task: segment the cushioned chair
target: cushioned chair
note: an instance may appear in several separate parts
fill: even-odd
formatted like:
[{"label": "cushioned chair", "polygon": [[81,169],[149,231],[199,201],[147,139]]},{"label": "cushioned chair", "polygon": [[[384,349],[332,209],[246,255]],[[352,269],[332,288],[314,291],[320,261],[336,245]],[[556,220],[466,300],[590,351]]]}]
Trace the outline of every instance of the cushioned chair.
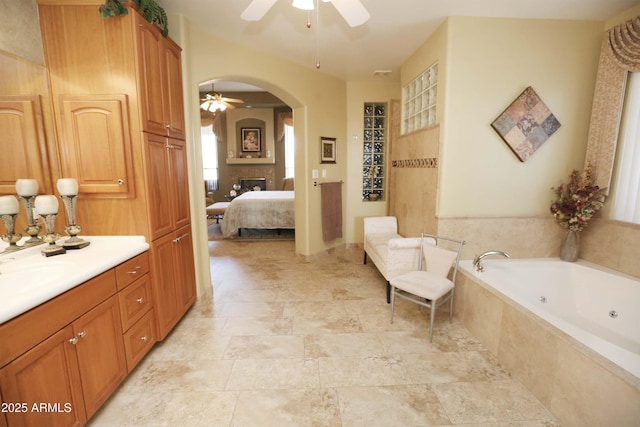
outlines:
[{"label": "cushioned chair", "polygon": [[[432,341],[433,327],[436,308],[448,302],[450,303],[449,312],[449,321],[452,321],[454,289],[460,255],[465,241],[423,233],[421,233],[420,260],[418,270],[408,272],[390,279],[391,295],[391,323],[393,323],[396,296],[405,299],[430,309],[430,319],[429,340]],[[448,278],[451,271],[451,279]]]},{"label": "cushioned chair", "polygon": [[284,178],[282,182],[282,190],[287,191],[293,191],[294,189],[294,178],[292,177],[288,178]]}]

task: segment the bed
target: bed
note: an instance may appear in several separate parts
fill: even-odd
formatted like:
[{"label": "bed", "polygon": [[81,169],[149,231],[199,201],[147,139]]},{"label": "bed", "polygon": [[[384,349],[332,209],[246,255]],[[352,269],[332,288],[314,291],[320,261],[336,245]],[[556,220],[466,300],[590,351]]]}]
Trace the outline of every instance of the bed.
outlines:
[{"label": "bed", "polygon": [[243,228],[266,229],[295,229],[294,206],[294,191],[248,191],[233,199],[229,204],[226,210],[221,226],[221,230],[224,237],[229,237],[239,232]]}]

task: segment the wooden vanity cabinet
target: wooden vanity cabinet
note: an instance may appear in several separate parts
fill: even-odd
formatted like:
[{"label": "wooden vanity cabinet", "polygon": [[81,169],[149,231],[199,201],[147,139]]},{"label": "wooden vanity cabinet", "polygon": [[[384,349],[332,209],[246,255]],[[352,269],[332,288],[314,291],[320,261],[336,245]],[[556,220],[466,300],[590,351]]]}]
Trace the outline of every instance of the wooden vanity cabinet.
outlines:
[{"label": "wooden vanity cabinet", "polygon": [[[48,69],[57,126],[60,130],[58,145],[62,175],[79,178],[80,187],[77,220],[87,235],[144,235],[151,244],[150,263],[154,266],[151,281],[154,316],[145,320],[147,325],[157,323],[156,336],[162,340],[195,300],[195,289],[193,249],[185,244],[185,239],[169,251],[155,249],[185,233],[181,230],[190,227],[190,217],[181,55],[181,48],[171,39],[163,37],[157,25],[147,22],[132,2],[123,3],[129,14],[104,19],[97,9],[104,0],[37,0],[46,65]],[[190,303],[178,311],[173,294]],[[173,280],[176,271],[186,272],[188,279]],[[97,146],[92,134],[97,127],[101,133]],[[157,270],[171,271],[171,278],[158,274]],[[109,46],[106,51],[94,46]],[[104,156],[105,162],[97,165]]]},{"label": "wooden vanity cabinet", "polygon": [[[26,404],[19,412],[6,412],[9,425],[31,426],[36,427],[47,425],[54,426],[81,426],[86,422],[87,418],[84,406],[84,400],[80,378],[77,353],[70,340],[76,338],[71,325],[54,334],[11,363],[0,371],[3,397],[6,402]],[[63,405],[61,411],[54,413],[33,411],[33,404],[38,408],[40,403],[55,403]]]},{"label": "wooden vanity cabinet", "polygon": [[128,374],[156,342],[156,330],[149,273],[150,269],[149,254],[145,252],[29,311],[0,325],[0,340],[3,344],[0,359],[0,391],[5,402],[23,402],[27,404],[26,412],[11,412],[6,414],[8,426],[82,426],[100,407]]},{"label": "wooden vanity cabinet", "polygon": [[[48,336],[43,342],[34,341],[27,344],[29,350],[19,355],[0,370],[0,385],[3,397],[8,402],[25,402],[29,408],[25,413],[7,413],[9,425],[81,425],[94,413],[126,376],[127,371],[123,344],[118,301],[116,297],[116,280],[112,269],[77,287],[3,324],[0,337],[14,336],[26,330],[26,325],[43,326],[39,333]],[[67,305],[92,308],[75,319],[76,312]],[[34,410],[34,403],[39,410],[40,404],[51,405],[42,411]],[[12,351],[13,342],[3,340]],[[19,348],[24,345],[19,341],[15,348]],[[59,330],[59,323],[67,324]],[[105,292],[111,295],[104,299]]]}]

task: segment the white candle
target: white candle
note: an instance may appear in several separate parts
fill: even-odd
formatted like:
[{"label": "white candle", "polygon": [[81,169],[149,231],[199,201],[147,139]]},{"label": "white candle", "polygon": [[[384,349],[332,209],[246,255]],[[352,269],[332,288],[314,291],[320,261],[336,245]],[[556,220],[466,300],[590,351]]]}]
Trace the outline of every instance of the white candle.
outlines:
[{"label": "white candle", "polygon": [[33,179],[18,179],[16,182],[16,191],[18,195],[25,197],[34,196],[38,194],[38,184],[37,180]]},{"label": "white candle", "polygon": [[58,211],[58,202],[57,198],[53,195],[41,195],[36,197],[35,202],[35,209],[39,215],[56,214]]},{"label": "white candle", "polygon": [[9,196],[0,196],[0,215],[7,215],[18,214],[19,210],[19,206],[18,201],[15,196],[7,195]]},{"label": "white candle", "polygon": [[57,188],[61,196],[74,196],[78,194],[78,184],[76,179],[72,178],[62,178],[57,181]]}]

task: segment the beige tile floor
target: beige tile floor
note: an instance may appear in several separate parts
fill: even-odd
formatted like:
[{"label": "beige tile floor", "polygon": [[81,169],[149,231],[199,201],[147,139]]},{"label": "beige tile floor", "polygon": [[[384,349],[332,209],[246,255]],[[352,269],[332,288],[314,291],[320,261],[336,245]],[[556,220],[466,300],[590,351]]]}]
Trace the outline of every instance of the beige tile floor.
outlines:
[{"label": "beige tile floor", "polygon": [[428,311],[402,300],[398,302],[395,322],[390,324],[383,279],[372,264],[363,265],[361,248],[338,249],[308,258],[295,255],[292,241],[234,242],[209,242],[215,296],[198,302],[163,343],[159,342],[90,422],[91,426],[364,426],[558,426],[553,416],[476,341],[459,322],[448,323],[446,308],[437,318],[433,343],[428,343]]}]

